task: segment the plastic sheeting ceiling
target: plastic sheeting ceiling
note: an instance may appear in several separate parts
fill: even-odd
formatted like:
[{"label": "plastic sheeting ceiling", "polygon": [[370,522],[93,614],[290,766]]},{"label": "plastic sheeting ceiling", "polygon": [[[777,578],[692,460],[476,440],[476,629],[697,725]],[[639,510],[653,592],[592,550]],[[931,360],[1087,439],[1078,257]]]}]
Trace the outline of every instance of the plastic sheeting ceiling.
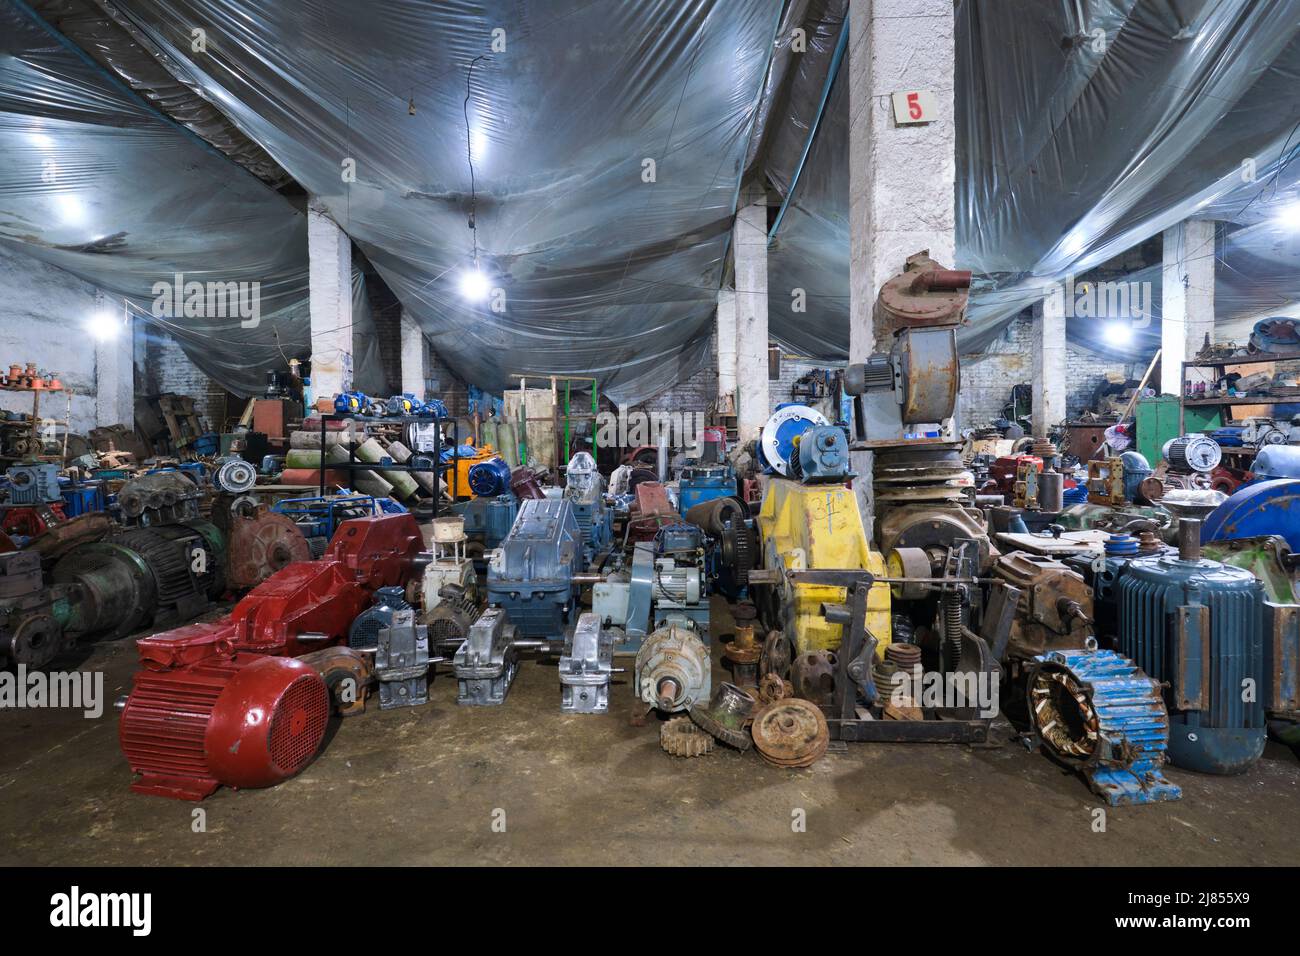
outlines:
[{"label": "plastic sheeting ceiling", "polygon": [[[558,0],[319,2],[286,3],[275,0],[116,0],[117,11],[184,70],[196,87],[329,210],[428,334],[435,349],[465,380],[499,391],[513,372],[591,374],[616,398],[635,401],[687,376],[707,360],[713,315],[739,187],[783,3],[779,0]],[[475,303],[460,294],[461,275],[474,267],[470,209],[474,208],[480,267],[499,294]],[[206,30],[206,54],[191,51],[193,29]],[[343,178],[347,160],[355,162],[355,183]]]},{"label": "plastic sheeting ceiling", "polygon": [[[1244,339],[1254,317],[1295,312],[1300,298],[1300,215],[1294,215],[1300,171],[1300,99],[1295,92],[1300,70],[1300,4],[1182,0],[959,0],[956,27],[958,265],[977,274],[968,327],[960,336],[964,352],[982,349],[1018,312],[1042,297],[1045,284],[1084,274],[1190,216],[1225,221],[1215,248],[1204,253],[1217,256],[1216,307],[1220,338]],[[807,288],[809,313],[792,316],[787,298],[771,298],[772,334],[793,350],[828,359],[844,359],[848,345],[848,278],[847,67],[842,63],[811,149],[772,247],[771,288]],[[1066,327],[1072,339],[1096,350],[1110,350],[1102,323],[1071,320]],[[806,84],[801,101],[792,101],[787,122],[808,125],[817,108],[816,84]],[[1122,355],[1149,354],[1158,342],[1158,319]],[[1150,283],[1158,307],[1161,274],[1158,265],[1127,277]],[[805,68],[831,62],[831,45],[823,41]],[[1254,181],[1242,177],[1245,162],[1253,163]]]},{"label": "plastic sheeting ceiling", "polygon": [[[182,129],[159,115],[69,44],[47,30],[23,5],[0,0],[0,157],[0,242],[64,269],[106,291],[105,311],[122,314],[121,297],[130,300],[134,313],[174,336],[202,369],[238,396],[262,392],[266,370],[286,367],[286,358],[310,355],[305,216],[286,199]],[[260,282],[260,324],[243,329],[239,318],[186,318],[182,315],[153,316],[155,282],[173,283],[178,272],[187,281]],[[353,278],[356,338],[354,363],[358,382],[381,387],[380,364],[360,271]],[[93,316],[66,316],[70,335],[79,336]]]}]

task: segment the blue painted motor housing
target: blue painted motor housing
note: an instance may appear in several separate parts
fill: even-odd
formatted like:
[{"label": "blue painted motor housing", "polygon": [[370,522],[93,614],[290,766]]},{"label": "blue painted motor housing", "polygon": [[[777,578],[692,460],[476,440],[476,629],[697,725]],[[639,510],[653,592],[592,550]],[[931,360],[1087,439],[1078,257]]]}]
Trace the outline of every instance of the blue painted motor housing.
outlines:
[{"label": "blue painted motor housing", "polygon": [[842,482],[854,476],[849,467],[849,451],[846,435],[840,427],[828,426],[813,426],[799,437],[796,450],[798,464],[795,470],[800,481],[807,484]]},{"label": "blue painted motor housing", "polygon": [[475,495],[482,497],[494,497],[509,493],[511,473],[510,466],[500,458],[492,458],[472,466],[468,472],[468,482]]},{"label": "blue painted motor housing", "polygon": [[1258,451],[1250,469],[1257,480],[1276,479],[1300,479],[1300,446],[1292,445],[1267,445]]},{"label": "blue painted motor housing", "polygon": [[1300,479],[1273,479],[1248,483],[1243,486],[1219,505],[1203,522],[1200,540],[1207,542],[1270,535],[1281,535],[1293,551],[1300,551]]},{"label": "blue painted motor housing", "polygon": [[570,616],[575,617],[579,587],[572,580],[581,570],[583,542],[570,500],[562,497],[524,500],[509,534],[489,561],[487,578],[489,603],[503,608],[521,636],[551,640],[562,639]]},{"label": "blue painted motor housing", "polygon": [[405,599],[404,587],[396,586],[388,586],[376,589],[373,605],[365,610],[353,621],[348,633],[348,646],[359,651],[377,648],[379,631],[391,626],[394,611],[410,609],[411,605]]},{"label": "blue painted motor housing", "polygon": [[693,461],[683,467],[679,476],[679,512],[684,514],[696,505],[715,499],[735,496],[737,492],[734,469],[728,464]]},{"label": "blue painted motor housing", "polygon": [[357,391],[346,391],[336,395],[334,399],[334,409],[337,414],[360,414],[365,412],[371,403],[371,398],[364,393]]},{"label": "blue painted motor housing", "polygon": [[[1252,572],[1205,559],[1183,560],[1173,554],[1132,559],[1118,580],[1118,649],[1153,678],[1166,683],[1165,697],[1170,719],[1169,757],[1176,766],[1205,773],[1230,774],[1243,772],[1261,756],[1267,735],[1261,696],[1264,685],[1264,589]],[[1253,688],[1252,700],[1244,701],[1246,688]]]},{"label": "blue painted motor housing", "polygon": [[480,542],[484,551],[496,549],[508,535],[518,513],[518,502],[513,494],[508,493],[492,497],[480,497],[451,505],[451,511],[462,516],[465,520],[464,533],[471,542]]},{"label": "blue painted motor housing", "polygon": [[[1069,760],[1084,776],[1092,790],[1113,806],[1146,804],[1181,799],[1182,790],[1164,777],[1162,769],[1171,730],[1159,683],[1144,673],[1132,661],[1112,651],[1093,647],[1053,651],[1036,658],[1026,681],[1035,715],[1040,713],[1034,705],[1050,695],[1049,687],[1084,693],[1096,720],[1090,753],[1070,756]],[[1050,754],[1055,748],[1044,744],[1042,721],[1056,720],[1049,709],[1032,721],[1039,742]]]},{"label": "blue painted motor housing", "polygon": [[1135,451],[1126,451],[1120,455],[1123,472],[1123,489],[1125,498],[1129,501],[1136,501],[1140,483],[1152,474],[1152,469],[1146,457]]}]

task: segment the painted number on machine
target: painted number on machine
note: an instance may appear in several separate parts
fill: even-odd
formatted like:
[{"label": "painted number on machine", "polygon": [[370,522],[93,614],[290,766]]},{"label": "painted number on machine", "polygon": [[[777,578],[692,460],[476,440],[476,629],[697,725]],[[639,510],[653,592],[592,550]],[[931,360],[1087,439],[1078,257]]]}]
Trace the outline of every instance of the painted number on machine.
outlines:
[{"label": "painted number on machine", "polygon": [[932,91],[908,91],[896,92],[892,94],[894,117],[897,125],[910,125],[928,123],[935,120],[937,112],[937,101]]}]

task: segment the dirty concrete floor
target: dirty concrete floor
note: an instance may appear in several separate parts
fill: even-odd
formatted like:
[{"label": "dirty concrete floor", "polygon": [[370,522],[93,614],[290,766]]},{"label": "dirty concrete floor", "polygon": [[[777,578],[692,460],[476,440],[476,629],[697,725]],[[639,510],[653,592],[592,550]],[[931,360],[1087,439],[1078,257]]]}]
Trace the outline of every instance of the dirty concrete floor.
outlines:
[{"label": "dirty concrete floor", "polygon": [[[1093,830],[1096,802],[1079,778],[1026,751],[1002,725],[992,750],[952,745],[853,745],[803,771],[770,768],[755,754],[723,750],[696,760],[672,759],[659,750],[656,725],[631,726],[628,674],[618,676],[609,715],[561,716],[555,665],[527,661],[504,707],[458,708],[454,680],[439,674],[427,708],[368,713],[335,724],[320,758],[298,777],[270,790],[235,792],[224,788],[200,805],[132,794],[129,770],[117,746],[114,699],[127,691],[134,666],[133,644],[124,640],[83,649],[80,667],[104,670],[107,710],[95,721],[69,711],[0,710],[0,864],[64,865],[249,864],[837,864],[1294,865],[1300,862],[1300,760],[1286,748],[1270,743],[1263,759],[1243,777],[1216,778],[1170,769],[1168,775],[1185,790],[1182,802],[1107,810],[1104,833]],[[715,634],[730,629],[726,605],[715,599]],[[206,833],[193,831],[195,806],[206,812]],[[806,818],[805,833],[791,827],[798,809]]]}]

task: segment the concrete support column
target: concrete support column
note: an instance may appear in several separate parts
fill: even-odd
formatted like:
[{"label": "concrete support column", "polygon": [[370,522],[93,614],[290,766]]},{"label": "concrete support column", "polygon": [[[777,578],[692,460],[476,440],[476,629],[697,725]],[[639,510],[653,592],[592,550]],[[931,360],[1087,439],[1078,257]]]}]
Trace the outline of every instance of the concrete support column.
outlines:
[{"label": "concrete support column", "polygon": [[424,334],[417,321],[403,310],[400,319],[401,388],[403,393],[413,394],[422,401],[426,398],[427,381],[429,376],[429,352]]},{"label": "concrete support column", "polygon": [[327,398],[352,387],[353,371],[353,331],[350,239],[322,207],[313,199],[308,207],[309,301],[312,350],[312,398]]},{"label": "concrete support column", "polygon": [[[945,267],[955,268],[955,238],[954,13],[952,0],[876,0],[849,3],[850,30],[847,68],[849,85],[850,362],[861,362],[876,349],[872,312],[882,282],[903,269],[907,256],[925,249]],[[893,112],[893,93],[924,92],[933,96],[933,120],[919,125],[897,125]],[[872,530],[871,453],[854,451],[851,464],[859,476],[854,483],[869,536]],[[871,422],[865,423],[871,439]]]},{"label": "concrete support column", "polygon": [[1033,306],[1032,373],[1032,420],[1034,437],[1046,439],[1050,427],[1061,422],[1066,416],[1066,386],[1067,378],[1066,347],[1066,321],[1063,308],[1063,299],[1059,296],[1048,296]]},{"label": "concrete support column", "polygon": [[[1200,220],[1186,220],[1164,231],[1163,236],[1161,367],[1161,393],[1179,396],[1183,394],[1181,363],[1192,359],[1201,349],[1207,334],[1214,340],[1215,222]],[[1189,381],[1208,380],[1207,370],[1188,371]]]},{"label": "concrete support column", "polygon": [[767,218],[765,197],[761,188],[750,187],[736,216],[733,238],[735,278],[737,423],[740,442],[755,439],[770,414],[768,355]]},{"label": "concrete support column", "polygon": [[737,384],[737,318],[735,289],[719,289],[716,314],[716,337],[719,409],[735,411],[735,395]]},{"label": "concrete support column", "polygon": [[[106,426],[121,423],[134,428],[134,363],[135,341],[132,327],[121,324],[122,311],[120,304],[114,312],[117,318],[112,326],[105,326],[112,331],[95,338],[95,418],[97,426]],[[62,417],[64,413],[64,399],[59,392],[45,397],[41,411],[43,417]]]}]

